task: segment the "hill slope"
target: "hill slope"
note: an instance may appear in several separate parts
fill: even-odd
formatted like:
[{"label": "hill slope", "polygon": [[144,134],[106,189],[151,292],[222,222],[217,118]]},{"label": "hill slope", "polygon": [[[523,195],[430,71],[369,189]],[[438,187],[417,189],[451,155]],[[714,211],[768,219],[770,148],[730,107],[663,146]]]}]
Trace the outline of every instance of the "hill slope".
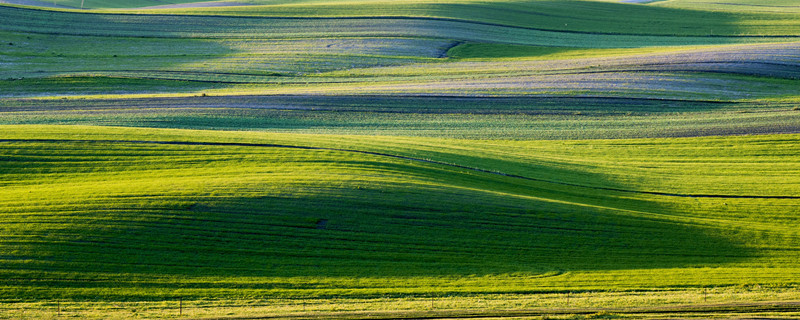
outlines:
[{"label": "hill slope", "polygon": [[[161,299],[179,294],[191,298],[227,297],[233,289],[239,297],[338,295],[359,297],[427,292],[518,292],[522,291],[640,289],[756,283],[796,285],[797,227],[793,210],[800,181],[794,176],[796,136],[687,139],[550,142],[519,142],[226,133],[83,127],[6,127],[3,147],[3,260],[4,298]],[[450,277],[477,277],[466,284],[444,285]]]},{"label": "hill slope", "polygon": [[[9,23],[0,27],[0,33],[9,43],[0,47],[0,101],[3,105],[0,124],[55,123],[102,124],[183,128],[297,130],[305,132],[391,134],[480,138],[624,138],[798,132],[796,107],[799,63],[796,28],[788,27],[777,37],[758,31],[759,36],[743,36],[738,33],[692,36],[683,34],[655,35],[631,25],[625,35],[597,24],[596,32],[567,30],[555,19],[539,30],[525,21],[540,21],[496,13],[494,23],[471,13],[487,5],[528,15],[548,9],[546,1],[524,2],[405,3],[392,8],[399,13],[379,12],[378,3],[364,2],[360,12],[341,17],[344,4],[335,2],[264,5],[217,12],[146,10],[139,14],[33,10],[3,6],[0,10]],[[655,10],[642,16],[663,12],[643,5],[567,2],[576,9],[562,14],[559,19],[587,19],[587,11],[577,10],[582,6],[608,6],[609,10]],[[431,7],[443,6],[442,15],[430,14]],[[703,14],[715,17],[727,14],[704,10]]]},{"label": "hill slope", "polygon": [[[720,312],[739,313],[738,317],[796,316],[798,257],[799,149],[800,20],[790,1],[663,1],[637,5],[600,1],[430,1],[248,0],[231,7],[135,9],[156,2],[108,0],[88,3],[92,10],[48,10],[0,4],[0,275],[0,318],[166,318],[184,315],[184,297],[193,317],[268,316],[347,318],[547,317],[557,310],[559,317],[610,318],[610,309],[650,317],[719,317]],[[411,313],[371,313],[377,310],[415,310]],[[342,309],[368,313],[341,314]]]}]

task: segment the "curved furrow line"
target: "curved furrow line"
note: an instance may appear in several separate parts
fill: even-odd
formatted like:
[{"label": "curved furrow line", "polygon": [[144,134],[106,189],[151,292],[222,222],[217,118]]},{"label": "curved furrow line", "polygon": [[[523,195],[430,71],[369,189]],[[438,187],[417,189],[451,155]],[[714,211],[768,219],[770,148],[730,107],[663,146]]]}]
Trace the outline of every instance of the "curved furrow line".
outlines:
[{"label": "curved furrow line", "polygon": [[101,140],[79,139],[0,139],[0,143],[120,143],[143,144],[199,146],[226,146],[293,149],[334,151],[369,155],[427,163],[484,173],[525,180],[588,189],[661,196],[691,198],[714,198],[737,199],[800,199],[800,196],[739,195],[709,194],[689,194],[634,190],[608,187],[590,186],[573,183],[536,178],[490,170],[433,160],[386,153],[349,149],[290,145],[259,143],[213,142],[171,141],[125,140]]}]

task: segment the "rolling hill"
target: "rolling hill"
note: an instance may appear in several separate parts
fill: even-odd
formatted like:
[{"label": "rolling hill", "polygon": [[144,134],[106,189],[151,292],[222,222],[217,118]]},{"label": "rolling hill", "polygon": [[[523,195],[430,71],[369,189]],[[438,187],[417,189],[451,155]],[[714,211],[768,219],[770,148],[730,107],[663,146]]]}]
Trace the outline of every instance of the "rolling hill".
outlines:
[{"label": "rolling hill", "polygon": [[[508,318],[711,317],[791,317],[797,315],[798,236],[800,97],[800,12],[791,1],[657,1],[640,5],[610,1],[430,1],[250,0],[171,6],[184,1],[86,1],[84,10],[0,4],[0,253],[0,319],[70,317],[88,318],[253,317],[378,319],[488,317]],[[80,8],[80,1],[57,0],[57,5]]]},{"label": "rolling hill", "polygon": [[[576,290],[668,288],[690,283],[701,286],[757,283],[792,284],[797,238],[793,206],[798,200],[794,135],[780,136],[643,140],[509,141],[454,140],[422,138],[241,133],[88,127],[8,126],[3,133],[5,250],[15,258],[6,260],[6,278],[52,277],[56,274],[102,279],[114,283],[128,277],[170,276],[182,281],[213,276],[234,282],[305,278],[390,278],[517,274],[537,279],[508,287],[488,281],[480,291],[539,291],[555,284]],[[431,289],[423,282],[419,287],[342,289],[353,294],[406,293]],[[293,284],[248,289],[276,294],[304,294]],[[580,280],[624,270],[630,277],[583,284]],[[683,273],[686,277],[650,281],[652,269]],[[96,282],[74,287],[75,295],[96,296]],[[109,297],[148,296],[143,292],[122,286]],[[200,294],[225,296],[197,283]],[[320,293],[338,292],[334,285]],[[6,291],[9,299],[20,292]],[[553,272],[553,278],[535,278]]]}]

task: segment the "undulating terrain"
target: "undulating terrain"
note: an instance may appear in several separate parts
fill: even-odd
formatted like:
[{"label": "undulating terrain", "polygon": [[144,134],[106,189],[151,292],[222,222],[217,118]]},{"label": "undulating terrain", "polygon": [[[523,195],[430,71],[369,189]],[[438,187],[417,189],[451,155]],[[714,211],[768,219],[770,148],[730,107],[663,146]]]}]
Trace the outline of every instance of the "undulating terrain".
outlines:
[{"label": "undulating terrain", "polygon": [[481,318],[550,319],[619,318],[797,318],[800,313],[800,2],[792,0],[674,0],[643,2],[556,0],[253,0],[205,2],[142,0],[0,0],[0,319],[81,318],[341,318],[356,319]]}]

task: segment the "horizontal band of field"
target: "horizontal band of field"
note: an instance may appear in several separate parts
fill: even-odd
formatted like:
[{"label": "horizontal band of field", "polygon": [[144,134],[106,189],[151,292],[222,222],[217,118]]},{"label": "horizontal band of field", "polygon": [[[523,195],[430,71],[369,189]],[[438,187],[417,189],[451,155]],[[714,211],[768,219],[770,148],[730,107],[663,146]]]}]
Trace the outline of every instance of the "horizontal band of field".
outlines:
[{"label": "horizontal band of field", "polygon": [[60,139],[0,139],[0,143],[32,142],[38,143],[120,143],[141,144],[215,146],[255,147],[264,148],[281,148],[311,150],[322,150],[355,153],[400,159],[446,166],[462,169],[520,179],[561,185],[599,190],[642,194],[675,197],[702,198],[760,199],[800,199],[800,196],[778,196],[756,195],[731,195],[699,194],[684,194],[660,192],[631,190],[616,188],[589,186],[564,182],[547,180],[483,169],[438,161],[384,153],[347,149],[305,146],[273,144],[253,143],[215,142],[183,141],[154,141],[132,140],[100,140]]},{"label": "horizontal band of field", "polygon": [[[316,313],[312,316],[307,314],[272,316],[257,316],[208,318],[205,320],[214,320],[239,319],[246,320],[269,319],[283,320],[308,319],[312,317],[316,319],[380,320],[398,319],[405,320],[465,319],[501,319],[505,318],[522,319],[552,316],[579,316],[583,315],[592,316],[596,315],[614,317],[655,315],[670,316],[678,316],[690,314],[711,314],[715,316],[726,315],[741,315],[767,313],[793,315],[800,311],[800,301],[781,301],[779,302],[766,302],[690,305],[666,307],[634,308],[588,308],[582,309],[574,308],[518,310],[447,310],[427,311],[383,312],[377,311],[369,312]],[[432,296],[431,301],[436,301]]]},{"label": "horizontal band of field", "polygon": [[[12,23],[3,26],[1,30],[57,35],[116,36],[140,38],[190,38],[201,39],[240,38],[273,38],[373,36],[390,37],[423,37],[523,44],[538,44],[565,45],[585,43],[587,47],[638,47],[645,43],[652,45],[724,44],[729,43],[756,42],[796,41],[800,36],[795,34],[765,35],[676,35],[605,33],[524,27],[476,21],[447,18],[403,16],[335,17],[242,17],[220,16],[83,13],[63,12],[0,6],[0,10]],[[169,30],[159,27],[165,24],[171,25]]]},{"label": "horizontal band of field", "polygon": [[137,98],[125,99],[63,99],[45,100],[20,98],[6,100],[3,112],[43,110],[42,108],[54,110],[90,110],[132,108],[156,109],[161,108],[226,108],[331,111],[354,111],[388,113],[469,113],[492,114],[515,113],[572,114],[575,107],[588,107],[608,108],[607,112],[626,107],[643,111],[654,111],[663,107],[664,111],[689,110],[698,110],[742,104],[734,101],[623,97],[581,96],[487,96],[409,95],[338,95],[334,96],[318,95],[245,95],[193,97]]}]

